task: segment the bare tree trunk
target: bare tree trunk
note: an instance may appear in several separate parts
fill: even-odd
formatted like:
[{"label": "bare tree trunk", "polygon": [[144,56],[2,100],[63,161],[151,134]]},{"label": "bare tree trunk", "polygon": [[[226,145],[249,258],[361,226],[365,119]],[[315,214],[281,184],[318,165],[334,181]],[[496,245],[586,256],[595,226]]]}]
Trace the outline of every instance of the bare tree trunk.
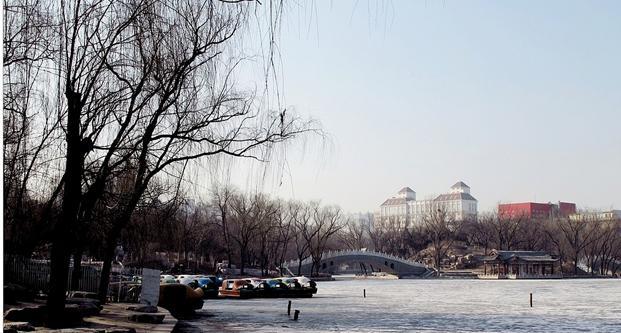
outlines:
[{"label": "bare tree trunk", "polygon": [[298,257],[298,265],[297,274],[298,276],[302,275],[301,271],[302,263],[302,258],[300,257]]},{"label": "bare tree trunk", "polygon": [[73,232],[78,221],[79,204],[81,197],[81,178],[83,166],[83,156],[80,133],[81,95],[75,92],[67,81],[66,94],[68,103],[66,136],[67,146],[67,153],[65,167],[65,184],[64,188],[61,219],[54,226],[54,236],[52,244],[51,257],[50,286],[47,303],[49,314],[49,325],[55,327],[60,325],[63,316],[67,285],[67,280],[71,250],[70,246],[74,240]]},{"label": "bare tree trunk", "polygon": [[244,275],[246,273],[244,272],[245,266],[245,251],[246,253],[245,247],[241,247],[240,250],[240,275]]},{"label": "bare tree trunk", "polygon": [[225,249],[227,256],[227,267],[231,269],[232,256],[232,252],[230,244],[230,238],[228,234],[227,220],[227,216],[226,211],[224,208],[222,211],[222,228],[223,236],[225,244]]},{"label": "bare tree trunk", "polygon": [[103,260],[103,264],[98,292],[99,300],[103,303],[107,302],[108,287],[109,287],[112,259],[113,259],[115,246],[107,245],[104,254]]},{"label": "bare tree trunk", "polygon": [[579,256],[577,252],[574,256],[573,260],[574,262],[574,275],[578,275],[578,264]]},{"label": "bare tree trunk", "polygon": [[110,279],[112,261],[117,244],[123,229],[128,223],[137,204],[144,191],[144,187],[139,189],[136,189],[128,203],[120,214],[117,219],[113,220],[113,224],[112,229],[109,233],[106,242],[106,246],[104,254],[104,262],[101,274],[99,289],[98,293],[99,299],[103,304],[106,300]]}]

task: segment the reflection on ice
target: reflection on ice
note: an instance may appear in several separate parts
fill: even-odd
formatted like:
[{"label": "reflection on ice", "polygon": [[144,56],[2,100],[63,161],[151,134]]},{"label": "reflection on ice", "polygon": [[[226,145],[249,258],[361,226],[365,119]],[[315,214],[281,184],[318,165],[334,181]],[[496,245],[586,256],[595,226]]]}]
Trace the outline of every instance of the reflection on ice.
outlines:
[{"label": "reflection on ice", "polygon": [[[206,315],[190,324],[202,331],[261,332],[326,332],[330,331],[353,332],[553,332],[621,332],[621,280],[538,280],[494,281],[472,280],[351,280],[331,282],[319,282],[319,293],[311,299],[293,299],[292,309],[300,309],[300,321],[294,322],[286,315],[288,299],[212,300],[206,300],[203,310]],[[529,295],[533,292],[533,307],[529,307]],[[367,290],[367,297],[363,298],[363,289]]]}]

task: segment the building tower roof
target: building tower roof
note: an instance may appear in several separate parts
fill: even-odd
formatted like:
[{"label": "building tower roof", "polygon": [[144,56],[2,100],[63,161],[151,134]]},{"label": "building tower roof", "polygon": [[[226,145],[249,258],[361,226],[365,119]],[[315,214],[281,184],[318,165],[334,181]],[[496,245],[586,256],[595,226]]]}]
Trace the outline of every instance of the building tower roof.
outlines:
[{"label": "building tower roof", "polygon": [[477,199],[472,196],[472,195],[468,193],[459,192],[455,192],[453,193],[441,194],[434,199],[434,201],[445,201],[460,200],[464,200],[477,201]]},{"label": "building tower roof", "polygon": [[462,188],[460,187],[471,188],[462,181],[460,181],[456,183],[450,188]]},{"label": "building tower roof", "polygon": [[401,189],[398,193],[402,193],[415,192],[409,187],[405,187]]}]

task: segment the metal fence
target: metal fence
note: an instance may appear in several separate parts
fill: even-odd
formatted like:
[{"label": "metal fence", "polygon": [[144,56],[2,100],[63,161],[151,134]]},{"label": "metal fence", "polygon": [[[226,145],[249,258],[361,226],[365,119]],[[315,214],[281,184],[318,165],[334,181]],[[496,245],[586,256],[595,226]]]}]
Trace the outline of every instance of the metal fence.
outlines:
[{"label": "metal fence", "polygon": [[[27,258],[19,256],[4,256],[4,277],[6,282],[13,282],[38,291],[45,293],[49,290],[50,270],[51,269],[49,260],[43,260]],[[128,268],[117,265],[113,267],[108,290],[108,298],[112,301],[129,301],[133,296],[131,289],[141,284],[142,268]],[[82,264],[80,278],[77,285],[72,285],[73,264],[70,264],[69,271],[67,277],[67,289],[70,291],[77,291],[98,292],[99,285],[101,277],[101,263],[92,263],[84,262]]]},{"label": "metal fence", "polygon": [[124,267],[118,267],[112,271],[108,288],[108,298],[110,301],[123,302],[138,302],[142,281],[142,268]]}]

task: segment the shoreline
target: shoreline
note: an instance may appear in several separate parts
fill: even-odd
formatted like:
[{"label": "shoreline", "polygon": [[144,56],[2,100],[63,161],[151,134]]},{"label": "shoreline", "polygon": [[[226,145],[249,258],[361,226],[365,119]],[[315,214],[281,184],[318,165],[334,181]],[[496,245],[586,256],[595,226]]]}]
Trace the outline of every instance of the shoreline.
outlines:
[{"label": "shoreline", "polygon": [[[605,276],[593,276],[571,275],[554,278],[520,278],[516,279],[500,278],[481,278],[477,276],[465,276],[459,275],[439,276],[435,276],[423,278],[417,277],[398,277],[395,275],[391,275],[391,277],[377,276],[368,275],[366,276],[352,275],[346,274],[344,275],[332,275],[333,279],[329,281],[367,280],[475,280],[498,281],[511,280],[509,281],[522,280],[579,280],[592,279],[596,280],[607,279],[621,279],[621,277]],[[323,282],[328,280],[319,280]]]},{"label": "shoreline", "polygon": [[[28,324],[36,331],[57,332],[118,332],[154,333],[169,333],[173,331],[179,320],[173,316],[169,311],[161,307],[157,307],[158,312],[153,314],[164,315],[164,321],[158,324],[138,322],[129,320],[130,316],[139,314],[146,315],[150,314],[128,310],[129,307],[134,307],[138,305],[134,303],[109,303],[104,305],[102,310],[97,314],[83,317],[81,322],[73,326],[60,329],[52,329],[44,326]],[[44,304],[37,302],[21,302],[13,305],[4,304],[4,314],[13,309],[35,308]],[[11,321],[3,320],[4,325],[9,324],[22,323],[26,324],[26,321]]]}]

